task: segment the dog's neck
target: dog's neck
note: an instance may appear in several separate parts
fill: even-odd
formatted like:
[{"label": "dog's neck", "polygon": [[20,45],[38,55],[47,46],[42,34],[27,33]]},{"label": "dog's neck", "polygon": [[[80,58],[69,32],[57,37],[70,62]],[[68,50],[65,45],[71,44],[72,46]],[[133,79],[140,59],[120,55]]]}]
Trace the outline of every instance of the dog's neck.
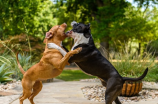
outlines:
[{"label": "dog's neck", "polygon": [[80,44],[87,44],[89,42],[89,38],[86,38],[83,33],[74,33],[76,32],[73,33],[75,37],[74,38],[74,44],[72,48],[71,49],[71,50],[75,49],[73,48]]},{"label": "dog's neck", "polygon": [[50,40],[48,40],[48,43],[54,43],[60,47],[62,47],[62,41],[57,40],[59,39],[54,39],[54,38]]},{"label": "dog's neck", "polygon": [[48,49],[58,49],[56,50],[60,51],[60,52],[64,57],[67,53],[67,52],[59,46],[57,44],[53,43],[48,43],[47,46]]},{"label": "dog's neck", "polygon": [[62,47],[62,41],[58,41],[52,42],[53,41],[48,41],[48,38],[46,41],[46,45],[45,50],[49,51],[47,50],[52,49],[58,49],[56,50],[60,51],[60,52],[64,57],[67,53],[64,49],[60,48]]}]

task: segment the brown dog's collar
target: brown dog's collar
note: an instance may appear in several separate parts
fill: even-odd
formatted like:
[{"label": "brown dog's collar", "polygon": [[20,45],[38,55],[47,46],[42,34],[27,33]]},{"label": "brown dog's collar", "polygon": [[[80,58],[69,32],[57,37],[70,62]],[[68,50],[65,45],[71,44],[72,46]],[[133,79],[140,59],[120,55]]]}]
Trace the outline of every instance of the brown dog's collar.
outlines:
[{"label": "brown dog's collar", "polygon": [[60,51],[60,53],[64,56],[68,53],[63,49],[54,43],[48,43],[47,46],[48,49],[58,49],[56,50]]}]

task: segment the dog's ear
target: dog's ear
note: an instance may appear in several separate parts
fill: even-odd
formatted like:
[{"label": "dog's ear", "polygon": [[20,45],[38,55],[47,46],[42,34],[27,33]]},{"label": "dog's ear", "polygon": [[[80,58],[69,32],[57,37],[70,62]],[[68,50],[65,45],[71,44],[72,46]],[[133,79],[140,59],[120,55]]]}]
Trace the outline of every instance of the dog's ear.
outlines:
[{"label": "dog's ear", "polygon": [[44,43],[46,43],[46,39],[51,39],[49,38],[53,37],[53,33],[51,32],[46,32],[45,38],[43,42]]},{"label": "dog's ear", "polygon": [[53,33],[51,32],[46,32],[46,34],[45,38],[50,39],[53,35]]},{"label": "dog's ear", "polygon": [[89,38],[91,35],[90,26],[90,23],[86,25],[86,30],[87,32],[83,35],[87,38]]},{"label": "dog's ear", "polygon": [[89,22],[86,26],[87,29],[90,29],[90,24]]},{"label": "dog's ear", "polygon": [[75,21],[71,22],[71,24],[72,28],[74,24],[78,24],[76,23],[78,22]]}]

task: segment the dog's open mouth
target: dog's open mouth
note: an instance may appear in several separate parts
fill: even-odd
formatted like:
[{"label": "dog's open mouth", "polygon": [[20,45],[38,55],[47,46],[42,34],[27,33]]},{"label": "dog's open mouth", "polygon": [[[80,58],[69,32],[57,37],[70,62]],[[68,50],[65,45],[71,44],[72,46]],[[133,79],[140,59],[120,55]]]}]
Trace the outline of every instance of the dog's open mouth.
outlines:
[{"label": "dog's open mouth", "polygon": [[64,31],[63,34],[64,36],[68,37],[68,33]]},{"label": "dog's open mouth", "polygon": [[71,31],[67,31],[66,34],[65,32],[66,36],[70,37],[71,33],[72,35],[72,30],[69,30]]},{"label": "dog's open mouth", "polygon": [[64,30],[63,34],[67,37],[67,35]]}]

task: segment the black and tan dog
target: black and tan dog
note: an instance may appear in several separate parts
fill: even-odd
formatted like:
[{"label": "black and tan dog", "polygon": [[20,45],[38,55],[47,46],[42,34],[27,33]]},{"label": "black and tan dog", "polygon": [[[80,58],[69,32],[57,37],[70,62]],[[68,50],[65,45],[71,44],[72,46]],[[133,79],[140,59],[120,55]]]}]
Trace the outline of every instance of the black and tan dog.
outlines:
[{"label": "black and tan dog", "polygon": [[124,82],[128,80],[130,80],[134,81],[143,79],[146,75],[148,71],[148,67],[144,72],[143,75],[138,78],[132,78],[122,77],[110,62],[104,57],[101,54],[95,46],[92,38],[90,30],[90,26],[89,24],[87,25],[81,23],[73,22],[70,24],[74,27],[73,28],[72,30],[67,32],[67,34],[68,36],[73,38],[74,40],[74,46],[72,47],[72,51],[73,50],[79,47],[82,47],[82,51],[78,54],[76,54],[72,57],[69,60],[70,63],[75,62],[81,69],[82,70],[87,73],[98,77],[102,79],[104,82],[104,86],[106,86],[106,90],[105,95],[106,104],[112,104],[112,103],[114,100],[116,104],[121,104],[121,103],[118,98],[119,94],[120,95],[123,85]]}]

